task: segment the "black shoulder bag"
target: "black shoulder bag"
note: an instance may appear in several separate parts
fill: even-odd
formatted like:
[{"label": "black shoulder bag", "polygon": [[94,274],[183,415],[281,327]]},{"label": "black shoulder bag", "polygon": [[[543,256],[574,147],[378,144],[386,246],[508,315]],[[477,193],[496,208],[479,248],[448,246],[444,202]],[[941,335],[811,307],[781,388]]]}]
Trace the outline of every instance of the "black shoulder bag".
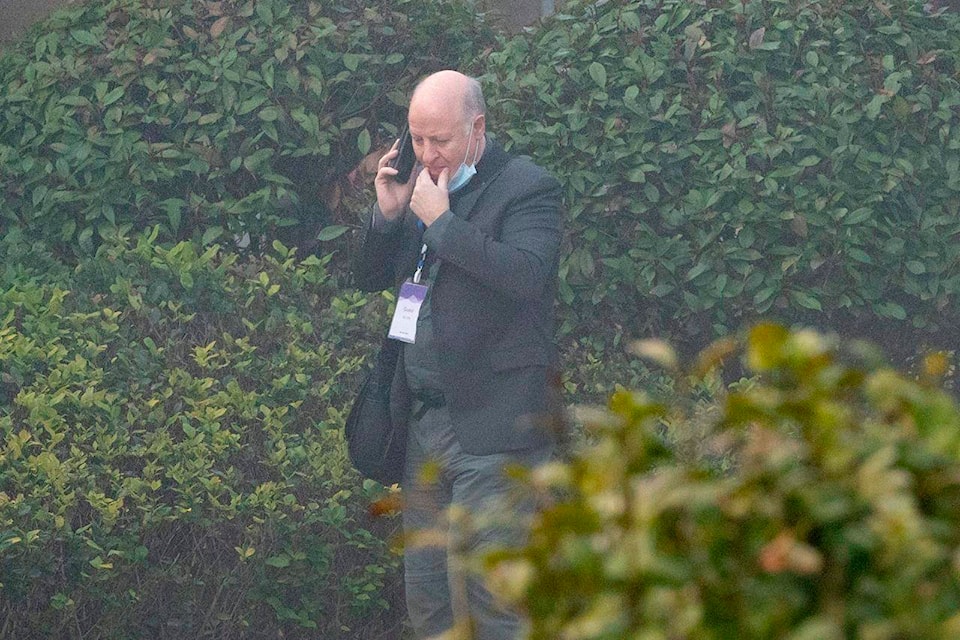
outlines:
[{"label": "black shoulder bag", "polygon": [[398,341],[386,338],[380,350],[373,367],[362,385],[345,423],[345,433],[349,456],[354,466],[363,476],[387,485],[399,483],[402,477],[406,449],[406,424],[395,425],[391,419],[390,402],[390,389],[402,345]]}]

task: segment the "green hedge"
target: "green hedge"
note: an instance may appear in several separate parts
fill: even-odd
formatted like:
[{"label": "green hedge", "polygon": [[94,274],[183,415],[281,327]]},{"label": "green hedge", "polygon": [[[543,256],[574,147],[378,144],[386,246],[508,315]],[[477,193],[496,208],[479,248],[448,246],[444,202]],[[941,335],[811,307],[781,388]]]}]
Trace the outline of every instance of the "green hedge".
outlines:
[{"label": "green hedge", "polygon": [[360,482],[345,456],[340,428],[370,347],[364,297],[340,290],[321,258],[300,258],[277,242],[271,257],[245,258],[187,242],[164,248],[153,235],[103,245],[95,258],[66,269],[40,244],[11,231],[0,242],[0,440],[0,632],[3,637],[278,637],[372,638],[399,623],[397,560],[385,543],[396,523],[372,518],[366,510],[383,490]]},{"label": "green hedge", "polygon": [[405,1],[397,3],[151,2],[113,0],[70,8],[0,59],[0,221],[53,244],[61,255],[89,255],[104,238],[157,225],[160,240],[231,243],[248,235],[256,251],[275,239],[313,250],[318,238],[343,242],[359,207],[337,207],[346,176],[363,155],[392,138],[413,79],[440,66],[457,66],[485,76],[492,127],[506,143],[550,168],[565,183],[570,214],[561,281],[563,346],[575,372],[568,385],[581,397],[601,398],[616,379],[635,385],[651,374],[621,358],[623,338],[659,334],[690,350],[761,316],[825,326],[908,346],[948,340],[957,315],[960,152],[958,135],[960,15],[929,15],[913,0],[834,2],[578,2],[526,33],[495,43],[485,23],[467,4]]},{"label": "green hedge", "polygon": [[100,0],[71,6],[37,27],[0,60],[0,221],[46,239],[67,254],[90,255],[105,235],[157,226],[160,240],[226,241],[249,234],[252,243],[267,246],[290,225],[305,227],[284,236],[306,244],[327,226],[327,237],[344,230],[333,224],[329,208],[338,198],[334,189],[370,149],[393,136],[406,108],[406,92],[418,76],[441,67],[457,66],[491,35],[467,2],[397,0],[393,2],[288,2],[284,0],[160,1],[148,0]]},{"label": "green hedge", "polygon": [[931,17],[914,0],[833,2],[636,0],[631,2],[575,3],[536,30],[508,41],[489,56],[487,83],[493,128],[503,131],[506,142],[548,166],[564,182],[570,211],[565,259],[561,267],[564,325],[572,350],[610,356],[619,337],[660,336],[691,350],[763,316],[818,325],[914,346],[911,332],[927,340],[949,340],[960,317],[960,17],[955,12]]},{"label": "green hedge", "polygon": [[[526,548],[491,559],[495,592],[513,598],[531,615],[531,640],[580,639],[795,640],[946,640],[960,635],[960,409],[937,385],[949,362],[940,354],[925,359],[921,381],[907,379],[880,363],[873,349],[844,344],[810,331],[792,333],[769,323],[752,329],[742,353],[757,379],[732,392],[714,413],[703,444],[736,463],[721,474],[710,458],[685,459],[663,446],[662,421],[694,420],[683,403],[657,403],[645,394],[624,391],[612,396],[609,413],[590,418],[593,441],[567,464],[557,463],[529,474],[527,480],[545,503]],[[716,360],[725,348],[706,354],[701,367]]]}]

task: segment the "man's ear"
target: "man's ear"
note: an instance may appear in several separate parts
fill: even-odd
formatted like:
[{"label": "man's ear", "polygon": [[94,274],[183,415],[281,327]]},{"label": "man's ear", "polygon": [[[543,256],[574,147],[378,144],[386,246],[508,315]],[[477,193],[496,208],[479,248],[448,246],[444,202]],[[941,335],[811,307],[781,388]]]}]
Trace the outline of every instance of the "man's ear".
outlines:
[{"label": "man's ear", "polygon": [[485,114],[480,114],[474,119],[472,134],[477,136],[481,136],[485,134]]}]

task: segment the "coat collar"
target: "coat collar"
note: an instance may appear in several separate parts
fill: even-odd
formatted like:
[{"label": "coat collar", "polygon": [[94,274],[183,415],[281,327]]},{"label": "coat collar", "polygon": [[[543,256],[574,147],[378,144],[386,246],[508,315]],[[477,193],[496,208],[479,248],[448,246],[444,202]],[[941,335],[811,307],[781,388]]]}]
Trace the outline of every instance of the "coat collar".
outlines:
[{"label": "coat collar", "polygon": [[477,174],[465,188],[451,199],[451,210],[457,216],[465,219],[469,219],[480,196],[483,192],[500,174],[512,158],[496,141],[488,138],[483,156],[477,163]]}]

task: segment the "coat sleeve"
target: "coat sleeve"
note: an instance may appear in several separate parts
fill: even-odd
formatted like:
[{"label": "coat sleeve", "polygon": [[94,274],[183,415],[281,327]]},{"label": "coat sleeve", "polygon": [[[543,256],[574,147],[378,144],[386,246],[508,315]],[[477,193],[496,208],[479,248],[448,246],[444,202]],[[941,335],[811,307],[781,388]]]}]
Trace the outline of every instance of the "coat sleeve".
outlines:
[{"label": "coat sleeve", "polygon": [[[490,288],[511,299],[522,300],[539,297],[553,278],[562,234],[561,225],[562,206],[560,185],[555,179],[529,164],[525,171],[527,180],[518,181],[523,187],[507,195],[508,200],[502,204],[504,209],[498,239],[493,237],[468,220],[453,216],[440,233],[432,235],[427,228],[424,239],[442,260],[456,265]],[[493,184],[487,189],[495,189],[497,184]]]},{"label": "coat sleeve", "polygon": [[398,255],[402,237],[402,224],[398,222],[387,225],[383,229],[374,228],[373,217],[378,214],[375,210],[366,225],[359,252],[353,264],[354,285],[361,290],[373,292],[391,288],[396,284],[394,280]]}]

